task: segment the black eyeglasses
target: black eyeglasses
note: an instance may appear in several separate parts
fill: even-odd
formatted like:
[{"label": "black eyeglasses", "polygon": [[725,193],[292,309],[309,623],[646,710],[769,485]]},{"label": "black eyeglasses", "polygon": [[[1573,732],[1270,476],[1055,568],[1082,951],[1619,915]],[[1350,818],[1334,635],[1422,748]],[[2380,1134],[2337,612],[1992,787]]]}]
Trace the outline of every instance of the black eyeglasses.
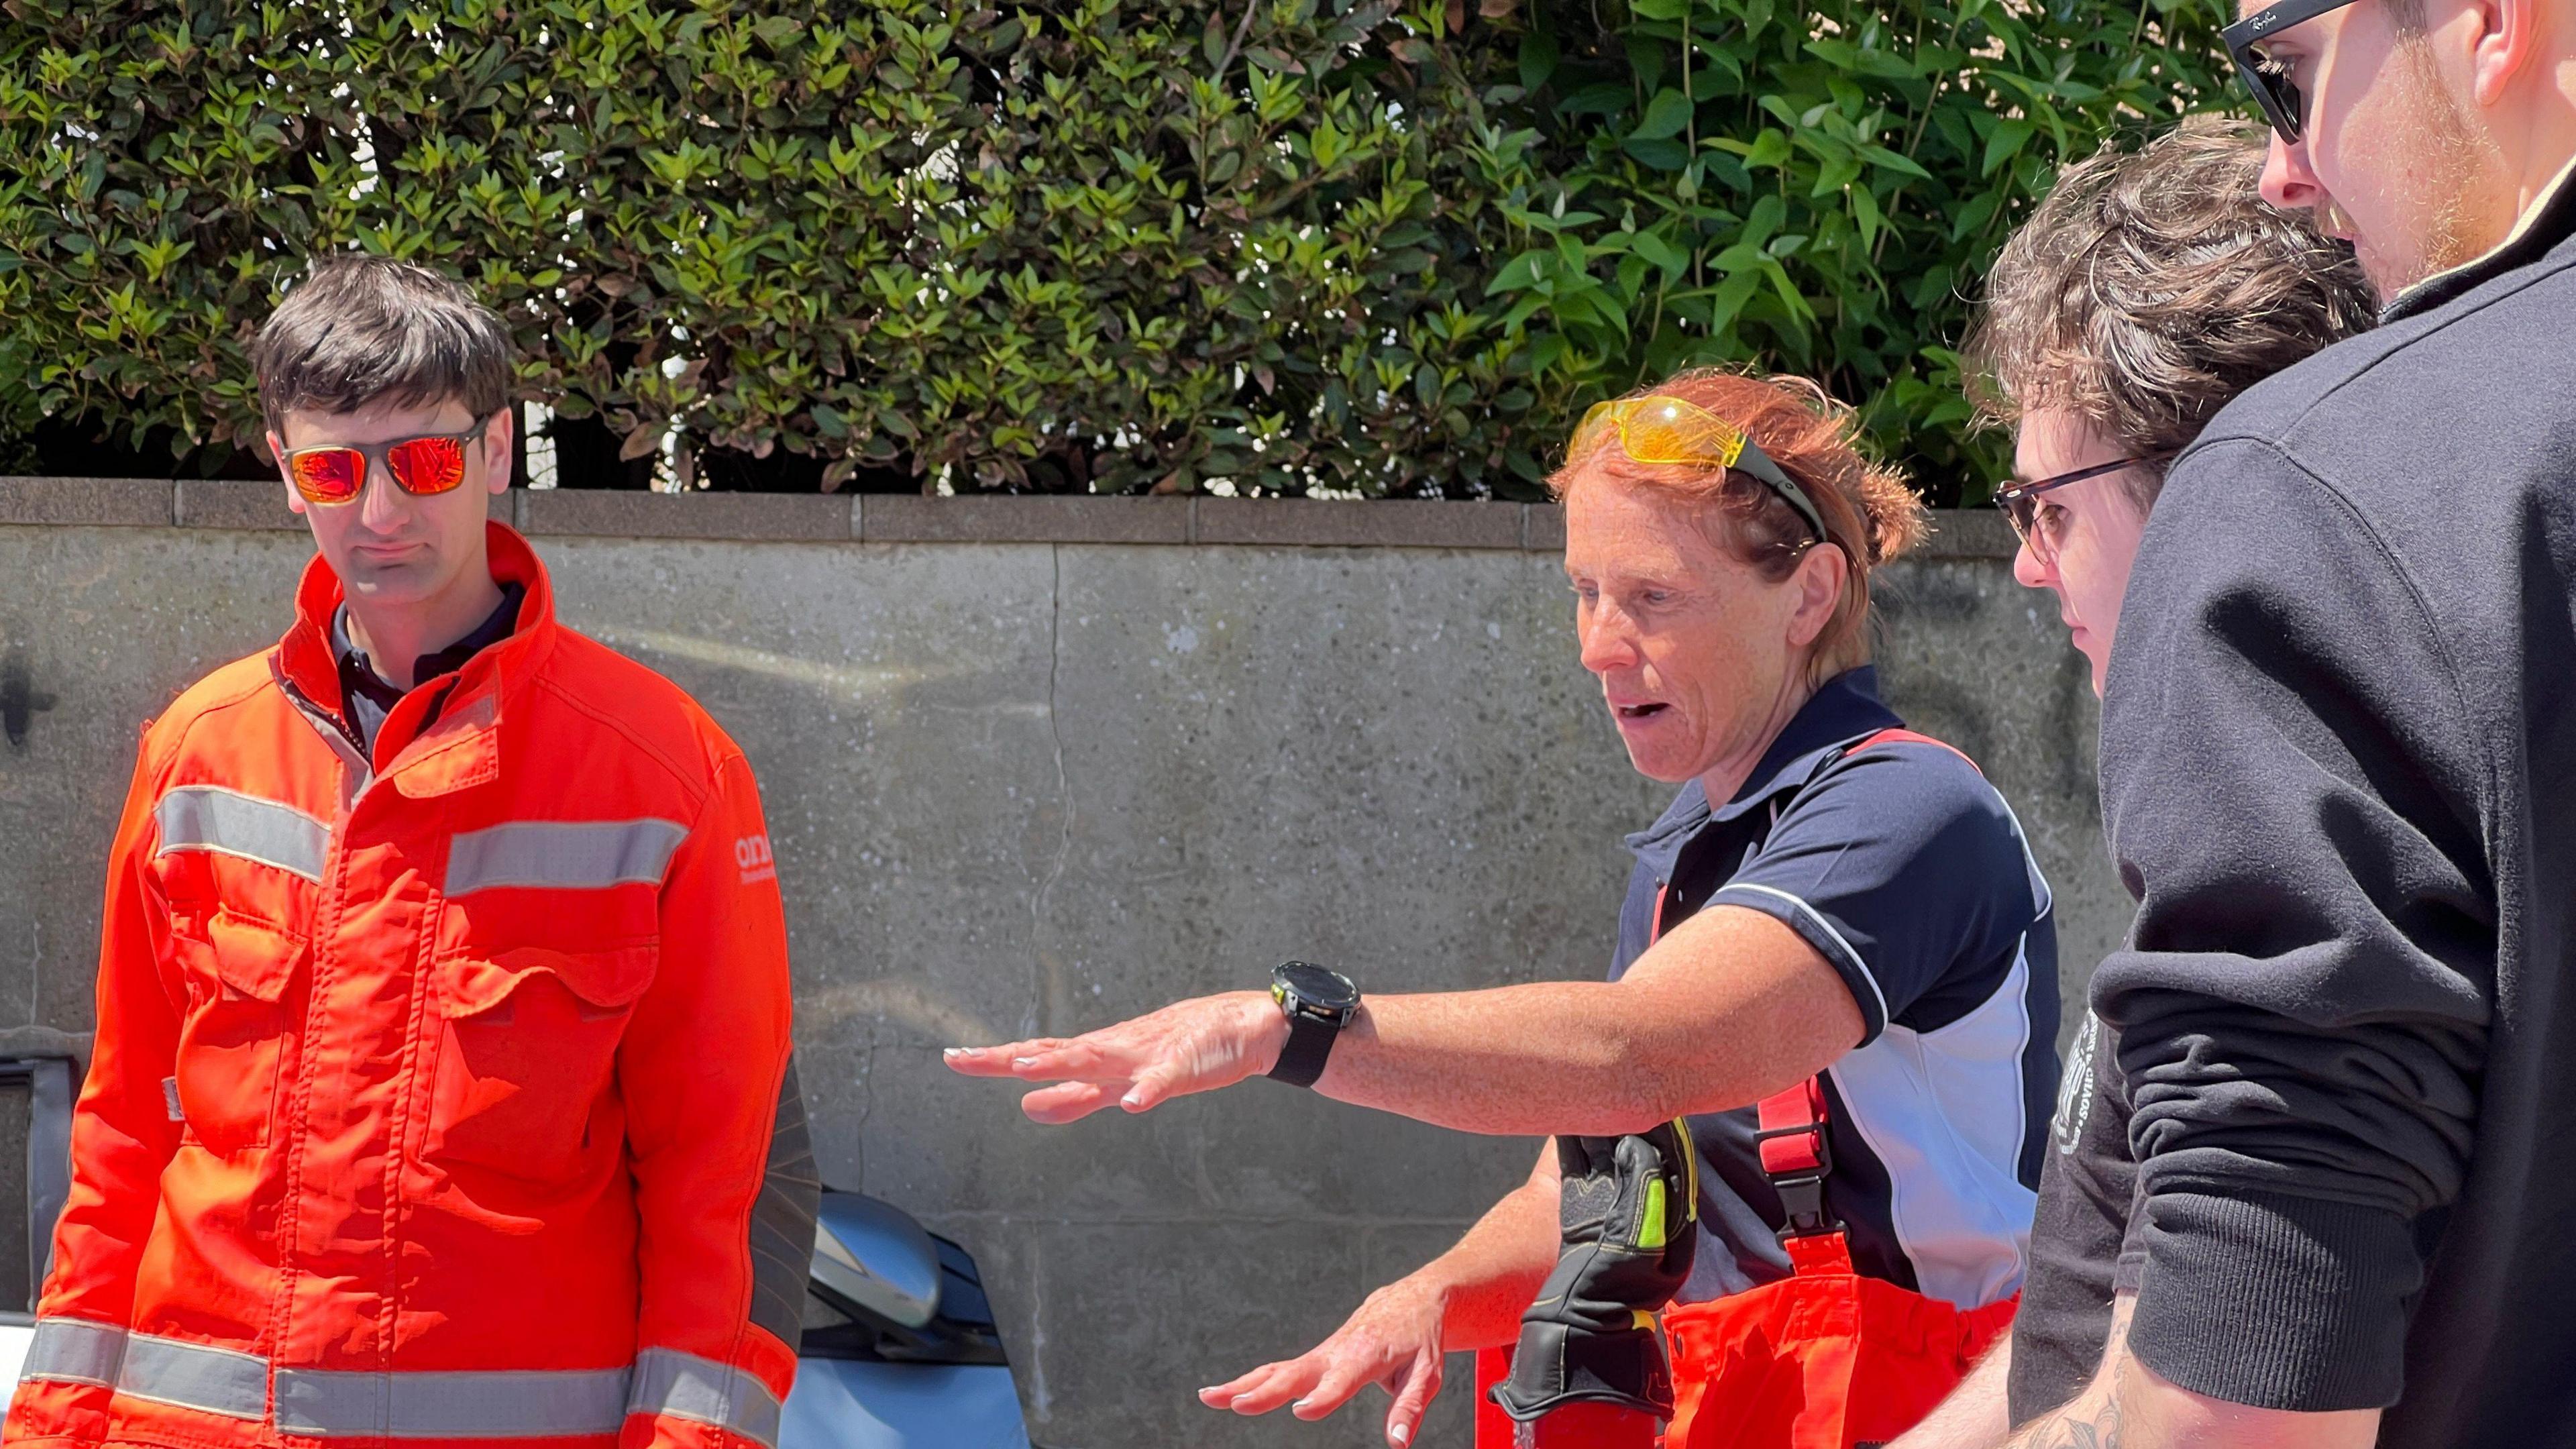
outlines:
[{"label": "black eyeglasses", "polygon": [[2170,460],[2170,455],[2137,455],[2050,476],[2025,483],[2008,483],[1995,492],[1993,501],[2004,512],[2019,539],[2042,565],[2053,564],[2063,542],[2063,528],[2054,521],[2055,514],[2043,519],[2036,497],[2052,490],[2138,466],[2161,466]]},{"label": "black eyeglasses", "polygon": [[2226,26],[2220,33],[2238,72],[2250,88],[2266,120],[2286,144],[2300,141],[2304,126],[2304,101],[2285,64],[2263,57],[2255,47],[2279,32],[2350,4],[2356,0],[2284,0]]}]

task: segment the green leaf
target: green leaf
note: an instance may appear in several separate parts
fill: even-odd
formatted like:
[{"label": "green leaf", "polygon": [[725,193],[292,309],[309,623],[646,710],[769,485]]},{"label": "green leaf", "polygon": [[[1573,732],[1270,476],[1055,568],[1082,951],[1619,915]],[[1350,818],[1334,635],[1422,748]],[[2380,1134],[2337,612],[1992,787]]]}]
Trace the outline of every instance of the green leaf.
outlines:
[{"label": "green leaf", "polygon": [[1990,177],[2006,162],[2019,152],[2037,130],[2034,124],[2026,119],[2007,119],[1999,122],[1987,138],[1979,173],[1980,177]]},{"label": "green leaf", "polygon": [[1787,162],[1792,152],[1787,135],[1779,130],[1765,128],[1743,156],[1743,164],[1748,168],[1777,168]]},{"label": "green leaf", "polygon": [[1690,161],[1690,151],[1678,140],[1637,140],[1633,138],[1623,143],[1622,149],[1649,167],[1660,172],[1677,172],[1682,170]]},{"label": "green leaf", "polygon": [[1859,148],[1861,154],[1878,167],[1917,179],[1929,181],[1935,179],[1931,172],[1909,157],[1881,145],[1865,144]]},{"label": "green leaf", "polygon": [[1639,232],[1631,239],[1630,246],[1635,253],[1666,272],[1668,276],[1677,276],[1688,267],[1689,259],[1687,252],[1656,232]]},{"label": "green leaf", "polygon": [[1875,248],[1883,221],[1883,215],[1874,194],[1867,186],[1852,186],[1847,193],[1863,248]]},{"label": "green leaf", "polygon": [[1601,82],[1581,88],[1561,101],[1556,109],[1559,115],[1569,117],[1592,115],[1616,115],[1625,113],[1633,103],[1633,92],[1627,84],[1613,82]]},{"label": "green leaf", "polygon": [[1517,65],[1520,84],[1524,91],[1534,93],[1548,82],[1558,67],[1561,53],[1554,32],[1540,27],[1525,34],[1518,48]]},{"label": "green leaf", "polygon": [[1516,256],[1499,271],[1487,285],[1485,295],[1492,296],[1525,290],[1537,283],[1541,268],[1550,257],[1550,253],[1543,251],[1529,251]]},{"label": "green leaf", "polygon": [[1677,90],[1665,89],[1658,92],[1648,104],[1644,117],[1628,138],[1632,142],[1664,139],[1677,135],[1690,123],[1694,108],[1689,99]]}]

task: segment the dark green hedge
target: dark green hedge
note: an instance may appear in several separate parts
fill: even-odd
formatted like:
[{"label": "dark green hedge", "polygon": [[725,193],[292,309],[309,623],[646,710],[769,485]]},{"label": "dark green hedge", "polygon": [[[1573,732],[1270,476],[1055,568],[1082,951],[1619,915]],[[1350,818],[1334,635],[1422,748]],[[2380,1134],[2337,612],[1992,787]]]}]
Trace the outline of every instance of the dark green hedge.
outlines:
[{"label": "dark green hedge", "polygon": [[518,331],[523,396],[555,403],[568,482],[641,480],[670,430],[685,479],[731,486],[1181,491],[1222,479],[1241,491],[1528,495],[1583,403],[1692,359],[1751,361],[1824,375],[1942,501],[1981,494],[1994,443],[1965,437],[1950,356],[1979,267],[2061,158],[2225,94],[2214,58],[2215,2],[2039,5],[2011,0],[1542,0],[1481,14],[1456,1],[1249,0],[1153,6],[1084,0],[998,10],[907,0],[829,7],[764,0],[461,0],[406,6],[351,0],[0,0],[0,469],[101,462],[209,472],[257,468],[244,339],[311,250],[354,245],[431,262],[471,280]]}]

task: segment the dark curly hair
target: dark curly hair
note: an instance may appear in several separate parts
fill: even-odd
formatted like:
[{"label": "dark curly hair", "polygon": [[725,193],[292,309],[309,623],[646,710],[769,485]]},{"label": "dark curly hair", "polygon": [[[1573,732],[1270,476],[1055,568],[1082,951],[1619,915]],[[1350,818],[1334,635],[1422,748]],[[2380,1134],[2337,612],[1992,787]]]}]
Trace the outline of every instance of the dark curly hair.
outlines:
[{"label": "dark curly hair", "polygon": [[[2140,456],[2165,459],[2189,444],[2224,405],[2251,384],[2374,322],[2375,299],[2348,247],[2321,233],[2306,213],[2278,210],[2259,197],[2265,142],[2262,127],[2232,117],[2193,116],[2136,151],[2105,148],[2071,167],[2003,248],[1988,277],[1986,297],[1963,351],[1972,398],[1988,422],[2009,423],[2035,407],[2069,410]],[[2132,471],[2138,503],[2148,507],[2161,484],[2161,468]]]}]

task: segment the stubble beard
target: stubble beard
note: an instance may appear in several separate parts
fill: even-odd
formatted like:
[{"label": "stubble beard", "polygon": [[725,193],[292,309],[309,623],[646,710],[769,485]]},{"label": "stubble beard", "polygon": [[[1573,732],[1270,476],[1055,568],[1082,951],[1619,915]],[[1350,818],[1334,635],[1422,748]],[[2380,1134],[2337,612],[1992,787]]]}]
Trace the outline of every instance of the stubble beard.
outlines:
[{"label": "stubble beard", "polygon": [[2397,249],[2357,248],[2357,259],[2384,301],[2431,277],[2474,260],[2504,239],[2482,234],[2476,202],[2501,181],[2502,157],[2494,141],[2473,127],[2456,100],[2442,85],[2429,43],[2417,37],[2400,43],[2395,53],[2396,121],[2419,138],[2411,148],[2419,160],[2405,186],[2412,225]]}]

